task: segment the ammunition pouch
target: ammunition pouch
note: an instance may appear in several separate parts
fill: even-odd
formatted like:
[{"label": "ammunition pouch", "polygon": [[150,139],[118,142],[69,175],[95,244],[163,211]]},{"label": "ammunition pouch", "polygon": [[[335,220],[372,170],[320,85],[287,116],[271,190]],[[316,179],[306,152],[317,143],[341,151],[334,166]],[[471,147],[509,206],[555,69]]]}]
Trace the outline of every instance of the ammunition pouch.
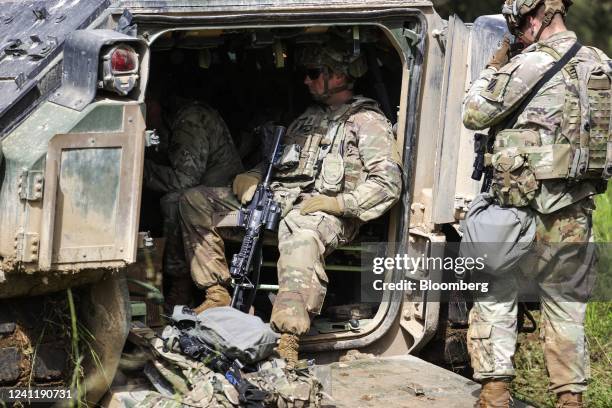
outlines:
[{"label": "ammunition pouch", "polygon": [[539,141],[539,135],[536,131],[508,129],[502,131],[496,135],[493,154],[491,158],[491,164],[494,170],[492,184],[492,192],[500,205],[505,206],[522,207],[527,206],[534,197],[539,187],[534,171],[530,168],[525,149],[537,145]]},{"label": "ammunition pouch", "polygon": [[322,161],[320,174],[315,183],[315,189],[321,193],[331,195],[339,193],[343,190],[344,173],[345,169],[343,157],[338,153],[331,154],[328,154]]},{"label": "ammunition pouch", "polygon": [[282,154],[278,162],[275,166],[278,171],[289,171],[295,168],[299,165],[301,152],[301,146],[297,144],[292,144],[284,146]]},{"label": "ammunition pouch", "polygon": [[[275,179],[282,180],[288,179],[295,180],[300,180],[312,182],[317,172],[317,165],[320,145],[323,135],[318,133],[313,133],[307,137],[303,147],[300,149],[298,145],[290,145],[286,146],[277,167],[278,169],[275,175]],[[296,155],[298,159],[296,164]]]}]

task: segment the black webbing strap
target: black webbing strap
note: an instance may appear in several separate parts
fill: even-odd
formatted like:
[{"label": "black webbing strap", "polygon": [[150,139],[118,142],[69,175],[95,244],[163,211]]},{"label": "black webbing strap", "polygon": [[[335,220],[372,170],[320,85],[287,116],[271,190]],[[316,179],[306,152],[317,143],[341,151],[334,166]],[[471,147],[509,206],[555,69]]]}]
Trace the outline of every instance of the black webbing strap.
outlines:
[{"label": "black webbing strap", "polygon": [[545,84],[549,81],[566,66],[569,61],[573,58],[582,47],[582,45],[577,41],[544,75],[537,83],[532,90],[522,102],[514,111],[513,115],[505,122],[501,129],[510,129],[514,127],[519,117],[528,105]]}]

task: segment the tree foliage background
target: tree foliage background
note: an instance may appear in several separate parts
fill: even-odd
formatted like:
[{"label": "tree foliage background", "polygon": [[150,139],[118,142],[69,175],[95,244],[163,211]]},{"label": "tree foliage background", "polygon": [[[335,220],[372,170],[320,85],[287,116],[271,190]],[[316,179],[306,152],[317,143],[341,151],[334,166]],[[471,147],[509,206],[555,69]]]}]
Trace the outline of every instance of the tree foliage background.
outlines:
[{"label": "tree foliage background", "polygon": [[[575,31],[583,44],[597,47],[612,56],[612,0],[574,0],[567,19],[569,29]],[[457,14],[464,22],[473,22],[479,15],[500,14],[503,0],[432,0],[439,14],[445,18],[450,14]]]}]

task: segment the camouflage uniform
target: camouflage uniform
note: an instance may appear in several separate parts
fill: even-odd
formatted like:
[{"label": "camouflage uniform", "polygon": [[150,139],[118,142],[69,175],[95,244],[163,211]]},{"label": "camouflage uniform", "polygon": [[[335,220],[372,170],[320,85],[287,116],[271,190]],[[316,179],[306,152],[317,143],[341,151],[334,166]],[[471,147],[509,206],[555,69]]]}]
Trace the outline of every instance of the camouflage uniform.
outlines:
[{"label": "camouflage uniform", "polygon": [[[578,393],[585,391],[588,377],[588,355],[585,341],[584,326],[586,304],[570,294],[563,294],[558,291],[559,284],[575,279],[580,269],[590,265],[594,260],[586,245],[572,246],[552,245],[545,261],[541,260],[535,269],[538,279],[542,309],[541,336],[552,391],[559,393],[568,391]],[[566,30],[527,48],[499,70],[492,68],[485,69],[471,87],[464,102],[464,125],[471,129],[482,129],[501,125],[556,60],[545,49],[552,49],[562,56],[574,43],[577,36]],[[523,183],[523,191],[515,195],[511,192],[505,205],[529,205],[535,210],[537,227],[536,242],[549,244],[560,243],[585,243],[591,240],[591,228],[592,196],[601,191],[597,181],[569,182],[565,179],[533,180]],[[471,312],[468,343],[476,380],[512,378],[515,374],[512,361],[517,341],[517,274],[503,277],[496,284],[498,302],[476,302]],[[580,121],[576,114],[577,100],[576,79],[571,77],[571,69],[577,59],[601,61],[607,59],[601,51],[583,47],[567,67],[546,83],[520,115],[514,129],[535,131],[538,146],[569,143],[568,136],[577,131]],[[500,181],[498,171],[494,177],[494,184]],[[526,176],[518,169],[520,177]]]},{"label": "camouflage uniform", "polygon": [[[398,200],[401,190],[401,173],[399,157],[390,124],[379,111],[375,102],[358,96],[350,103],[333,110],[322,105],[313,106],[292,123],[283,142],[288,147],[294,144],[300,146],[299,163],[285,170],[275,172],[272,187],[283,211],[278,233],[279,249],[278,272],[280,289],[274,305],[271,321],[272,327],[279,332],[301,335],[309,331],[311,315],[319,314],[325,296],[328,279],[325,272],[325,257],[339,245],[349,242],[357,234],[360,224],[380,216]],[[239,208],[239,204],[229,189],[212,189],[197,187],[186,192],[180,202],[180,212],[187,252],[190,259],[194,280],[203,287],[229,279],[227,263],[224,256],[223,238],[236,232],[215,226],[215,214],[227,212]],[[300,215],[301,203],[307,198],[323,193],[341,198],[344,205],[343,217],[337,217],[320,211],[306,215]],[[323,174],[330,175],[319,162],[320,146],[332,146],[326,158],[340,157],[340,161],[331,166],[341,173],[339,183],[336,187],[322,182]]]},{"label": "camouflage uniform", "polygon": [[166,245],[164,252],[164,273],[170,277],[183,277],[189,272],[186,265],[178,212],[178,200],[183,191],[198,185],[214,186],[228,186],[234,176],[243,170],[240,159],[226,124],[218,113],[208,106],[200,103],[191,103],[180,109],[175,116],[170,128],[170,139],[168,153],[170,166],[162,165],[146,160],[144,176],[146,188],[167,194],[161,199],[161,205],[164,224],[163,226]]}]

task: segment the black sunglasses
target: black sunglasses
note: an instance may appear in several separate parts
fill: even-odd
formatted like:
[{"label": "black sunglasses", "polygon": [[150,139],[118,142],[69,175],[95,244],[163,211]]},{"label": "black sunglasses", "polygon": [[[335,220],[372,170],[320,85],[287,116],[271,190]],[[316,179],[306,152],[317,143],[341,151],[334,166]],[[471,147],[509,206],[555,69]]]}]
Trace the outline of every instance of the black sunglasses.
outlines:
[{"label": "black sunglasses", "polygon": [[319,67],[315,68],[307,68],[305,71],[305,75],[311,80],[317,80],[321,74],[323,70],[323,68]]}]

